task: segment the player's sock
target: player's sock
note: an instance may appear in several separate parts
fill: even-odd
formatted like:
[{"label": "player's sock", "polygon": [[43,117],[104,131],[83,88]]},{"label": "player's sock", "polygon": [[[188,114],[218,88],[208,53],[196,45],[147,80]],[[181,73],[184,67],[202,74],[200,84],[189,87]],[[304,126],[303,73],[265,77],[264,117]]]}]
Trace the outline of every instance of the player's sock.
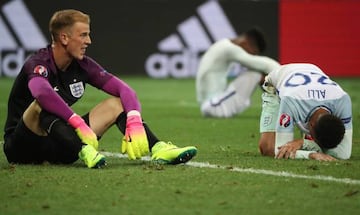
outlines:
[{"label": "player's sock", "polygon": [[[149,144],[149,148],[151,151],[151,149],[159,140],[153,133],[143,119],[143,125],[146,132],[147,137]],[[127,117],[125,112],[122,112],[117,118],[115,123],[116,125],[123,134],[125,134],[126,125],[126,121]]]}]

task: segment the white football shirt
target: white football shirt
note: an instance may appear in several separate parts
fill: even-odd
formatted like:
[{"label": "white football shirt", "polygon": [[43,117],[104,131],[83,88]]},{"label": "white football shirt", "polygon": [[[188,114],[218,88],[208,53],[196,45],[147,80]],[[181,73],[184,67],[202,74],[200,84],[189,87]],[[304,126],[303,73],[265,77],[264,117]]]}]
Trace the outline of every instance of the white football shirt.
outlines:
[{"label": "white football shirt", "polygon": [[[305,133],[309,135],[308,125],[309,119],[313,112],[320,108],[325,108],[332,114],[340,118],[344,123],[346,129],[344,139],[337,147],[326,152],[338,158],[346,159],[350,157],[352,141],[352,111],[351,100],[349,96],[337,83],[333,81],[319,68],[312,64],[298,63],[296,64],[288,64],[280,67],[269,74],[269,82],[275,86],[280,99],[279,115],[276,128],[276,133],[275,154],[277,154],[277,147],[285,144],[294,139],[294,127],[295,125]],[[309,152],[302,152],[302,150],[298,150],[295,157],[302,158],[308,156]]]},{"label": "white football shirt", "polygon": [[267,74],[276,68],[280,66],[278,62],[268,57],[248,54],[245,50],[236,44],[232,43],[230,39],[222,39],[213,44],[205,53],[202,57],[200,61],[197,73],[196,80],[197,99],[199,103],[203,102],[216,94],[225,90],[227,85],[227,77],[231,63],[240,63],[242,67]]}]

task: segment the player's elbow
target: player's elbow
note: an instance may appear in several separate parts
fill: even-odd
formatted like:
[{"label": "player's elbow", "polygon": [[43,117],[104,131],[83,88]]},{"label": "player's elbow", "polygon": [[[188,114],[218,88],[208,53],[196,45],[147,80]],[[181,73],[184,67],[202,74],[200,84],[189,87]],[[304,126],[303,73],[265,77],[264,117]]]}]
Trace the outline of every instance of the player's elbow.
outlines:
[{"label": "player's elbow", "polygon": [[330,155],[336,158],[337,159],[342,160],[346,160],[350,159],[351,155],[352,147],[344,147],[344,143],[343,145],[339,145],[337,148],[328,150],[329,151],[325,151],[325,153]]},{"label": "player's elbow", "polygon": [[51,98],[51,92],[52,94],[51,90],[53,89],[49,88],[43,88],[45,89],[41,89],[37,91],[38,92],[32,94],[35,100],[39,102],[41,104],[42,104],[47,101]]},{"label": "player's elbow", "polygon": [[346,160],[350,159],[351,155],[350,151],[349,153],[344,153],[340,155],[335,156],[336,158],[342,160]]},{"label": "player's elbow", "polygon": [[275,133],[273,132],[262,132],[261,135],[260,139],[258,143],[260,153],[264,156],[269,156],[274,157],[275,153]]}]

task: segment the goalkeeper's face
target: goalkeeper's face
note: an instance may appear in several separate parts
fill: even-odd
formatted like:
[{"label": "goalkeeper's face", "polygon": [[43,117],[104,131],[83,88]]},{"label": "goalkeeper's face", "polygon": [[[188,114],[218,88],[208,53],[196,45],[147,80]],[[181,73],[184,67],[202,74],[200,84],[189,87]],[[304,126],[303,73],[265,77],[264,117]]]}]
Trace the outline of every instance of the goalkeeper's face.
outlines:
[{"label": "goalkeeper's face", "polygon": [[90,28],[89,24],[81,22],[76,22],[69,30],[66,34],[66,40],[65,38],[66,44],[66,49],[69,55],[74,58],[80,60],[82,60],[86,52],[86,48],[91,44],[90,33]]}]

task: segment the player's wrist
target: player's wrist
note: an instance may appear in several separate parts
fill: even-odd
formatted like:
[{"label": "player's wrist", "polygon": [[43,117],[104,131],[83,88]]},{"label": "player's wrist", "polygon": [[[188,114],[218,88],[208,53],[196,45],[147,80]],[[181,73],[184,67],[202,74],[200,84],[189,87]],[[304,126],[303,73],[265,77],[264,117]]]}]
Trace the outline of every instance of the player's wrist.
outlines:
[{"label": "player's wrist", "polygon": [[132,116],[141,116],[140,112],[137,110],[132,110],[127,113],[127,117]]},{"label": "player's wrist", "polygon": [[316,152],[309,152],[308,155],[308,159],[312,159],[315,160],[316,158],[316,154],[319,154]]},{"label": "player's wrist", "polygon": [[85,123],[82,117],[81,117],[75,113],[68,119],[68,122],[73,128],[77,128],[84,123]]},{"label": "player's wrist", "polygon": [[127,113],[127,126],[133,126],[142,125],[142,120],[140,112],[136,110],[132,110]]}]

